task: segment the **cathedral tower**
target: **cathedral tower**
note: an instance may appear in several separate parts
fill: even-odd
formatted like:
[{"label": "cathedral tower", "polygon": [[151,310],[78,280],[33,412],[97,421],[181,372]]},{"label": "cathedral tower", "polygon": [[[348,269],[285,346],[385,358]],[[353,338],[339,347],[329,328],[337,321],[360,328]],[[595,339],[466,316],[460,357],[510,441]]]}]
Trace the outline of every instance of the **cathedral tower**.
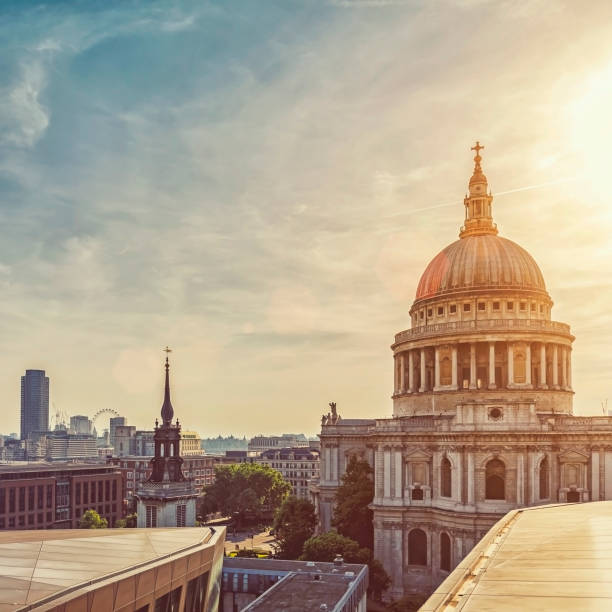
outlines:
[{"label": "cathedral tower", "polygon": [[[195,526],[197,492],[191,480],[185,478],[182,472],[183,459],[179,455],[181,431],[178,419],[172,424],[174,413],[170,397],[169,364],[168,356],[166,356],[165,369],[165,386],[164,399],[161,410],[162,424],[156,418],[155,429],[155,454],[151,461],[151,477],[141,485],[136,494],[137,502],[137,527],[190,527]],[[166,347],[166,354],[172,351]]]}]

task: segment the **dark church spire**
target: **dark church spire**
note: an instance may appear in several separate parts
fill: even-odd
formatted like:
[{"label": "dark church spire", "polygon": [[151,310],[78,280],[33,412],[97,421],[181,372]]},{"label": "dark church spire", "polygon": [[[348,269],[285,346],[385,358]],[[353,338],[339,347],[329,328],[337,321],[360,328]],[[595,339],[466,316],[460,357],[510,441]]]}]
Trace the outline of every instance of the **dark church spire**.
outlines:
[{"label": "dark church spire", "polygon": [[162,426],[167,426],[171,424],[174,413],[170,397],[169,372],[169,365],[168,354],[172,351],[167,347],[163,350],[166,352],[165,373],[165,386],[164,401],[161,410]]}]

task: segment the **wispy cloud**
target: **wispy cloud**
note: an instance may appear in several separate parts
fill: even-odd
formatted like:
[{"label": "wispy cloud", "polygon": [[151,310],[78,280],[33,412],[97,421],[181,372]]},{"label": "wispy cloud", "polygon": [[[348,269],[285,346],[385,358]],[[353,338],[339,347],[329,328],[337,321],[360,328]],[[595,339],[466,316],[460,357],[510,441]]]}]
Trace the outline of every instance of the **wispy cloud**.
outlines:
[{"label": "wispy cloud", "polygon": [[[3,138],[0,142],[0,286],[4,291],[0,332],[6,349],[0,357],[0,400],[15,406],[16,380],[24,367],[48,367],[56,399],[70,412],[115,405],[140,427],[151,423],[159,402],[160,374],[155,365],[159,347],[174,343],[177,408],[185,425],[210,431],[258,431],[261,410],[273,411],[278,429],[316,430],[318,409],[333,397],[354,416],[388,415],[392,366],[388,348],[394,333],[408,326],[407,314],[419,275],[436,252],[455,239],[463,216],[462,199],[472,165],[469,147],[477,137],[485,142],[485,170],[495,193],[495,216],[504,234],[531,250],[544,271],[560,319],[573,323],[579,338],[573,362],[593,362],[592,333],[584,319],[584,295],[574,287],[577,277],[588,286],[610,280],[605,270],[612,219],[598,198],[585,198],[585,181],[552,183],[579,175],[585,154],[565,133],[564,101],[579,94],[586,64],[600,61],[611,32],[605,4],[595,3],[577,13],[571,5],[538,12],[542,4],[510,10],[510,3],[348,1],[267,6],[230,3],[51,4],[34,12],[12,10],[10,32],[4,42],[6,69],[0,78]],[[605,389],[583,366],[575,378],[583,410]],[[593,318],[607,328],[604,299],[591,301]],[[513,190],[544,183],[543,189]]]}]

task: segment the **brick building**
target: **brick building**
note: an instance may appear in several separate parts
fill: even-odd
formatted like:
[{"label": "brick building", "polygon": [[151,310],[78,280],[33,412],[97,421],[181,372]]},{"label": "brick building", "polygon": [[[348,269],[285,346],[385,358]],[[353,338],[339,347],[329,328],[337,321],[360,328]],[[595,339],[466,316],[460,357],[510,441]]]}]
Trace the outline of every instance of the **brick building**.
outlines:
[{"label": "brick building", "polygon": [[111,466],[68,464],[50,466],[46,465],[29,464],[21,466],[10,465],[0,466],[0,530],[26,529],[77,528],[80,519],[86,510],[94,509],[113,526],[123,513],[123,479],[121,471]]}]

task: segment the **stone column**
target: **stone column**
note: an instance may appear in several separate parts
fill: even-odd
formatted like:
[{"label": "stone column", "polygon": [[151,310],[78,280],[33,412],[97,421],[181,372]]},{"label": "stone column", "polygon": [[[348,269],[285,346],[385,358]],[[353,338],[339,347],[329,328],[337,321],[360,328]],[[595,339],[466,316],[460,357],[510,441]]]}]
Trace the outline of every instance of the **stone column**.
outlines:
[{"label": "stone column", "polygon": [[396,354],[394,357],[394,394],[397,394],[399,390],[398,360],[398,356]]},{"label": "stone column", "polygon": [[383,497],[388,499],[391,495],[391,453],[390,449],[386,448],[383,453]]},{"label": "stone column", "polygon": [[438,390],[440,387],[440,352],[439,347],[436,346],[434,350],[435,354],[434,361],[434,390]]},{"label": "stone column", "polygon": [[591,501],[599,501],[600,497],[599,478],[600,474],[599,461],[599,449],[592,450],[591,463]]},{"label": "stone column", "polygon": [[452,346],[452,364],[451,381],[451,385],[454,391],[458,389],[458,377],[457,373],[458,365],[458,348],[456,344]]},{"label": "stone column", "polygon": [[514,345],[512,342],[508,342],[508,387],[512,387],[514,384]]},{"label": "stone column", "polygon": [[489,389],[496,389],[495,366],[495,342],[490,340],[489,345]]},{"label": "stone column", "polygon": [[570,391],[572,388],[572,375],[571,354],[572,350],[569,346],[567,349],[567,360],[568,362],[567,369],[568,367],[567,374],[568,379],[567,386]]},{"label": "stone column", "polygon": [[420,372],[421,382],[419,392],[423,392],[427,389],[426,380],[426,372],[425,353],[425,349],[421,347],[420,352]]},{"label": "stone column", "polygon": [[527,342],[526,347],[526,365],[525,363],[526,371],[526,384],[531,386],[532,382],[532,368],[531,347],[531,343]]},{"label": "stone column", "polygon": [[517,459],[517,474],[516,483],[517,487],[516,496],[516,501],[517,505],[522,506],[524,505],[524,458],[523,454],[518,454]]},{"label": "stone column", "polygon": [[400,370],[399,391],[401,393],[405,393],[405,354],[401,352],[400,357]]},{"label": "stone column", "polygon": [[559,364],[558,357],[558,345],[553,343],[553,359],[552,370],[553,368],[552,377],[552,382],[553,388],[557,389],[559,388],[558,373],[558,368]]},{"label": "stone column", "polygon": [[475,480],[474,457],[472,451],[468,451],[467,458],[467,498],[468,504],[473,505],[475,500]]},{"label": "stone column", "polygon": [[547,373],[546,350],[546,344],[542,341],[540,348],[540,388],[545,389],[547,388]]},{"label": "stone column", "polygon": [[408,353],[408,378],[409,382],[408,384],[409,388],[408,390],[410,393],[414,392],[414,353],[411,349]]},{"label": "stone column", "polygon": [[561,361],[562,367],[562,388],[566,389],[568,387],[567,382],[567,355],[568,353],[566,347],[561,347],[562,355],[562,363]]},{"label": "stone column", "polygon": [[476,389],[476,343],[472,342],[470,345],[470,378],[469,389]]},{"label": "stone column", "polygon": [[395,454],[395,472],[394,495],[395,498],[401,498],[403,495],[402,468],[402,452],[401,448],[396,448],[394,452]]}]

